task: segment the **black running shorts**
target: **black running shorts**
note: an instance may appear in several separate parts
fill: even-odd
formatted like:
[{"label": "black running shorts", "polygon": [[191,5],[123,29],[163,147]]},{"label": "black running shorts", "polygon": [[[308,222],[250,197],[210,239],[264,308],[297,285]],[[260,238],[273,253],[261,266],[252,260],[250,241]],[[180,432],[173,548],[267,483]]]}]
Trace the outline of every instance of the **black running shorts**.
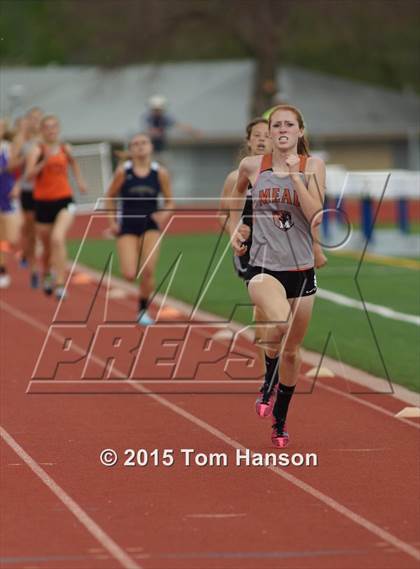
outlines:
[{"label": "black running shorts", "polygon": [[254,267],[249,264],[246,276],[246,284],[248,285],[250,280],[257,275],[264,273],[272,276],[280,282],[285,289],[287,298],[294,298],[312,295],[316,293],[317,289],[316,275],[313,268],[301,271],[273,271],[260,267]]},{"label": "black running shorts", "polygon": [[68,197],[70,198],[66,198],[55,200],[35,200],[35,218],[37,223],[52,224],[55,222],[56,218],[62,209],[67,209],[71,213],[75,213],[76,206],[75,205],[72,198]]},{"label": "black running shorts", "polygon": [[35,210],[35,206],[34,202],[33,193],[32,191],[22,191],[20,195],[20,199],[23,212],[24,211],[33,211]]}]

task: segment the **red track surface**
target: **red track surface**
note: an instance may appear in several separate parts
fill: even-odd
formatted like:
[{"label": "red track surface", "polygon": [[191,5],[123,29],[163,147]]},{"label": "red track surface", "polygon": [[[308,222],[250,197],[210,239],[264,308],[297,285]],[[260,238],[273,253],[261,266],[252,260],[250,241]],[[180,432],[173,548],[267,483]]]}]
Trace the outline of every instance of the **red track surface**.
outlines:
[{"label": "red track surface", "polygon": [[[1,391],[1,425],[51,479],[41,480],[6,442],[1,441],[2,473],[1,553],[2,567],[77,569],[130,567],[181,569],[328,568],[419,568],[420,553],[419,468],[418,423],[403,422],[390,416],[406,405],[388,395],[347,396],[349,384],[340,378],[317,381],[312,394],[295,395],[288,423],[292,438],[288,453],[318,452],[319,466],[276,468],[234,466],[235,447],[241,445],[257,452],[270,452],[270,424],[257,418],[253,409],[255,383],[205,384],[203,378],[224,379],[222,365],[202,367],[194,384],[124,384],[126,393],[108,394],[74,394],[81,384],[47,384],[47,391],[68,391],[64,393],[37,394],[38,379],[31,382],[31,393],[25,393],[56,308],[56,302],[26,287],[27,272],[15,269],[13,286],[1,294]],[[124,448],[175,449],[176,463],[171,467],[124,467],[121,460],[113,469],[100,465],[99,454],[103,448],[113,448],[123,457]],[[178,451],[189,447],[201,452],[225,452],[230,460],[229,467],[185,467]],[[72,286],[60,317],[71,319],[94,293],[94,284]],[[110,309],[121,318],[131,319],[135,306],[134,298],[111,301]],[[196,332],[185,358],[194,358],[203,340]],[[75,516],[57,495],[70,497],[80,509]],[[100,321],[101,310],[93,310],[87,325],[92,331]],[[77,377],[75,369],[59,368],[63,378]],[[310,382],[302,376],[300,391],[310,391]],[[103,368],[101,360],[94,360],[92,370]],[[107,380],[94,387],[99,393]],[[361,400],[374,404],[377,409],[362,404]]]}]

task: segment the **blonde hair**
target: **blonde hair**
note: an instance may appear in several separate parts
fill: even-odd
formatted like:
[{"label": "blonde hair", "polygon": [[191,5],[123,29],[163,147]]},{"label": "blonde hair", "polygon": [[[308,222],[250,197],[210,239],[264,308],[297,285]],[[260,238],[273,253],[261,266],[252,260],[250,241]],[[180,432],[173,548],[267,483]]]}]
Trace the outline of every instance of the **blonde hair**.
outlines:
[{"label": "blonde hair", "polygon": [[7,140],[5,141],[11,142],[13,139],[14,134],[11,128],[10,127],[10,122],[8,118],[6,117],[0,117],[0,121],[4,122],[4,131],[3,135],[2,140]]},{"label": "blonde hair", "polygon": [[56,115],[50,114],[49,115],[45,115],[41,120],[41,127],[43,127],[47,121],[52,120],[56,121],[60,126],[60,121],[58,117]]}]

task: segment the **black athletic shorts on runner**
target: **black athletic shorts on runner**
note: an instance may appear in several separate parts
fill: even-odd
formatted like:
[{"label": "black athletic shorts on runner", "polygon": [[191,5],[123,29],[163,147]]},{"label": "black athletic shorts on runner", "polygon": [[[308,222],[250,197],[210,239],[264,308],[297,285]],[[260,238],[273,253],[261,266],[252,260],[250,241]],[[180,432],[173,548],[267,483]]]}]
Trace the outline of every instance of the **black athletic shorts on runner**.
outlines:
[{"label": "black athletic shorts on runner", "polygon": [[155,221],[148,215],[144,216],[124,216],[121,221],[118,237],[125,235],[130,235],[141,236],[148,231],[155,230],[159,231],[159,227]]},{"label": "black athletic shorts on runner", "polygon": [[68,197],[70,198],[66,198],[55,200],[34,200],[35,206],[35,216],[36,222],[41,223],[50,224],[54,223],[56,218],[62,209],[67,209],[73,213],[75,208],[72,197]]},{"label": "black athletic shorts on runner", "polygon": [[271,275],[281,283],[285,289],[287,298],[295,298],[305,296],[309,296],[315,294],[317,289],[317,285],[315,272],[313,268],[301,271],[273,271],[259,267],[254,267],[248,264],[248,270],[246,276],[246,284],[248,285],[250,280],[255,276],[262,273]]},{"label": "black athletic shorts on runner", "polygon": [[20,195],[20,199],[21,205],[23,211],[34,211],[35,209],[35,205],[32,191],[22,191]]}]

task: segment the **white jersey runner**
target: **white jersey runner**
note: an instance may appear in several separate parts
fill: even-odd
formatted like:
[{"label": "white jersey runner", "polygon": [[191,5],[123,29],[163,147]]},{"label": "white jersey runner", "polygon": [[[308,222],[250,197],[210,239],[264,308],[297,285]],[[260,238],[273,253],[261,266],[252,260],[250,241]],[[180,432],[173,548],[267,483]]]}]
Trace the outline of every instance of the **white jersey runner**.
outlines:
[{"label": "white jersey runner", "polygon": [[[309,222],[304,215],[299,202],[298,195],[294,188],[292,180],[289,175],[281,177],[272,171],[272,154],[262,156],[260,172],[252,189],[253,215],[253,226],[252,245],[250,253],[250,265],[254,267],[261,267],[274,271],[297,271],[306,270],[314,266],[313,245]],[[306,161],[306,156],[300,156],[300,174],[305,184],[304,172]]]}]

